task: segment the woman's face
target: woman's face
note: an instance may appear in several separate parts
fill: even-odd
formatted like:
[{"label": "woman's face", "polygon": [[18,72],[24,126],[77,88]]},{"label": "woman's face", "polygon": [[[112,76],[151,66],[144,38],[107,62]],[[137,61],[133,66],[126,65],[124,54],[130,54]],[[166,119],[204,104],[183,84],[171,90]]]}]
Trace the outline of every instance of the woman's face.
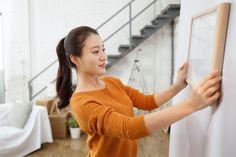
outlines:
[{"label": "woman's face", "polygon": [[80,72],[83,72],[91,74],[98,75],[102,74],[106,72],[105,65],[107,57],[106,56],[103,42],[100,36],[95,34],[92,34],[85,40],[83,49],[82,50],[82,55],[79,59],[79,68]]}]

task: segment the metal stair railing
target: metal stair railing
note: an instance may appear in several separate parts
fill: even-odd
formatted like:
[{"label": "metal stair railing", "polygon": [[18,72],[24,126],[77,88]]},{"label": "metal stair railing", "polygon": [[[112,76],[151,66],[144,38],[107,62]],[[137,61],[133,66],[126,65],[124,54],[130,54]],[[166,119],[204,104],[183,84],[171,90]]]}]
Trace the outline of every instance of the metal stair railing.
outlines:
[{"label": "metal stair railing", "polygon": [[[132,47],[132,43],[131,39],[132,35],[132,21],[135,19],[146,10],[151,6],[156,3],[157,0],[154,0],[150,3],[133,17],[132,16],[132,3],[136,0],[132,0],[129,2],[115,13],[101,24],[95,29],[98,30],[101,28],[111,20],[117,15],[122,12],[122,11],[128,7],[129,7],[129,21],[124,24],[117,29],[106,38],[103,41],[104,43],[110,39],[112,37],[126,26],[129,24],[129,34],[130,50]],[[28,82],[29,96],[29,100],[31,101],[37,96],[44,91],[47,87],[48,86],[45,86],[39,90],[36,94],[33,95],[32,92],[33,92],[32,83],[34,80],[40,76],[51,67],[55,64],[56,64],[58,60],[56,58],[56,60],[51,63],[51,64],[46,67],[31,79]],[[48,83],[52,83],[56,81],[56,79],[55,79],[52,81]]]}]

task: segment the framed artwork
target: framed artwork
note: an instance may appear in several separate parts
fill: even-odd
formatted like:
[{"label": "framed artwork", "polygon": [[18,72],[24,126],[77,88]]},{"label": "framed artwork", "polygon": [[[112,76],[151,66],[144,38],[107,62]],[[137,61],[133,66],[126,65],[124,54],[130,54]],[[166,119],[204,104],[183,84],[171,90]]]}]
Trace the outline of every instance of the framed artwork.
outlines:
[{"label": "framed artwork", "polygon": [[189,41],[188,52],[188,61],[189,65],[187,77],[187,81],[190,86],[194,85],[201,80],[207,75],[214,69],[218,69],[221,73],[223,63],[226,35],[227,34],[228,20],[230,8],[230,3],[219,3],[216,7],[203,11],[198,14],[193,16],[191,21],[191,25]]}]

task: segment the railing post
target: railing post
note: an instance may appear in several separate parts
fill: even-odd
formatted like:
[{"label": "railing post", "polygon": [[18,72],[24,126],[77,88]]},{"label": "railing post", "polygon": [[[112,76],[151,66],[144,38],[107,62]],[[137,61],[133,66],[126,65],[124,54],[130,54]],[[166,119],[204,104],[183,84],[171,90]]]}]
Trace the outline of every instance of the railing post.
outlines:
[{"label": "railing post", "polygon": [[175,43],[174,38],[174,30],[175,32],[174,27],[174,25],[175,23],[173,18],[170,24],[171,26],[171,76],[170,85],[172,85],[174,81],[174,70],[175,72],[174,65],[174,59],[175,55],[174,50],[174,43],[175,45],[174,41]]},{"label": "railing post", "polygon": [[130,49],[132,49],[132,8],[131,4],[133,3],[130,3],[129,6],[129,41]]},{"label": "railing post", "polygon": [[32,88],[30,80],[28,83],[28,87],[29,97],[29,101],[31,101],[32,97]]}]

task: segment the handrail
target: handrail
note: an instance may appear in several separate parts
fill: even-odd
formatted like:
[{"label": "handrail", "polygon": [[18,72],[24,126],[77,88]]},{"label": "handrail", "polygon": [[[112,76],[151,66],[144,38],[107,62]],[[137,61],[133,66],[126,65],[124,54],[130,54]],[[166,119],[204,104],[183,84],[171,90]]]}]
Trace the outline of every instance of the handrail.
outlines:
[{"label": "handrail", "polygon": [[[104,43],[118,32],[127,25],[129,24],[129,21],[127,22],[120,27],[109,36],[106,38],[105,39],[103,42],[104,42]],[[137,14],[132,18],[131,17],[131,21],[133,21],[135,19],[142,13],[147,9],[154,3],[158,0],[155,0],[152,2],[143,9]]]},{"label": "handrail", "polygon": [[[132,0],[124,6],[115,13],[101,24],[96,28],[96,30],[100,29],[102,27],[107,23],[118,14],[122,11],[133,2],[136,0]],[[28,81],[30,83],[34,81],[32,80],[34,80],[44,72],[47,70],[52,66],[59,60],[57,59],[55,60],[51,63],[51,64],[46,67],[36,75]]]},{"label": "handrail", "polygon": [[[147,9],[154,4],[157,0],[154,0],[148,5],[133,17],[132,18],[132,14],[131,9],[132,9],[131,4],[136,0],[132,0],[129,2],[115,13],[101,24],[96,28],[96,30],[100,29],[102,27],[106,24],[117,15],[127,7],[129,6],[129,21],[124,24],[116,30],[106,38],[103,41],[104,43],[113,36],[117,33],[123,28],[127,25],[129,24],[129,32],[130,48],[132,47],[131,43],[132,29],[132,24],[131,22],[135,19]],[[31,79],[28,81],[29,91],[29,97],[30,101],[38,95],[48,87],[46,86],[45,86],[39,91],[34,95],[32,97],[32,87],[31,83],[43,73],[56,63],[58,60],[59,59],[55,59],[51,64],[46,67]],[[56,81],[56,79],[54,79],[51,83]]]},{"label": "handrail", "polygon": [[110,17],[96,28],[97,31],[99,29],[108,22],[118,14],[122,11],[128,6],[136,0],[133,0],[131,1],[124,6]]},{"label": "handrail", "polygon": [[36,75],[29,81],[28,82],[30,83],[34,81],[32,80],[34,80],[40,75],[47,70],[58,61],[57,58],[56,60],[51,63],[51,64],[46,67],[40,72]]}]

